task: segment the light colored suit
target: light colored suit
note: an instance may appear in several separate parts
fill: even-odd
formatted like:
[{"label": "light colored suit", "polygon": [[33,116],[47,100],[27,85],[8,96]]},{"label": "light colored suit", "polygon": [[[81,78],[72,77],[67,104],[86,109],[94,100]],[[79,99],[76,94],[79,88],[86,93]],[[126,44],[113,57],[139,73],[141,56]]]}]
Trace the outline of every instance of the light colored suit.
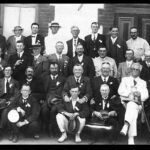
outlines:
[{"label": "light colored suit", "polygon": [[[126,98],[127,97],[128,97],[131,92],[136,89],[138,91],[141,93],[141,101],[143,102],[147,100],[149,96],[146,82],[140,78],[138,77],[136,78],[136,82],[137,82],[135,86],[134,83],[134,79],[131,75],[130,77],[126,77],[122,78],[122,80],[119,87],[118,91],[119,95]],[[130,101],[126,104],[125,121],[126,121],[130,124],[128,132],[128,136],[130,137],[131,136],[137,136],[137,119],[139,114],[141,110],[141,106],[132,101]]]},{"label": "light colored suit", "polygon": [[[121,62],[123,63],[119,63],[119,64],[117,72],[117,77],[119,80],[120,82],[122,78],[125,77],[129,77],[131,74],[131,70],[132,72],[131,67],[132,66],[128,67],[127,65],[127,62]],[[131,65],[132,65],[132,64],[131,63]]]}]

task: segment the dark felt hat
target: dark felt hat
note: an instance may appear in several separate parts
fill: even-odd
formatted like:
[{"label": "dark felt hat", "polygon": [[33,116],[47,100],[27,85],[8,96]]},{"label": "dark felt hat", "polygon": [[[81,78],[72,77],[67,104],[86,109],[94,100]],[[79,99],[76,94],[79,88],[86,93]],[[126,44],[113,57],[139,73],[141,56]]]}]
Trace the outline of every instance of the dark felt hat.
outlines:
[{"label": "dark felt hat", "polygon": [[68,125],[68,133],[72,134],[76,134],[79,129],[80,124],[78,119],[76,118],[73,120],[69,120]]}]

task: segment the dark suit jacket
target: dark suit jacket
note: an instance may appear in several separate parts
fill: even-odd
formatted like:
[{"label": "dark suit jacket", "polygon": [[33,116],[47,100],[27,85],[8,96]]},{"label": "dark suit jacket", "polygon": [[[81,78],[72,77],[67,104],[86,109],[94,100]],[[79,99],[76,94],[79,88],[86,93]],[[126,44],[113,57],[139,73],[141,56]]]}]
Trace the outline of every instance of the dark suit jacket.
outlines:
[{"label": "dark suit jacket", "polygon": [[[32,39],[31,35],[27,37],[26,36],[24,43],[25,41],[25,52],[29,53],[30,55],[32,52],[32,48],[31,50],[32,44]],[[37,35],[36,42],[38,42],[39,41],[42,46],[41,54],[43,54],[44,50],[45,50],[44,37],[42,35],[38,34]]]},{"label": "dark suit jacket", "polygon": [[[73,42],[73,39],[70,39],[72,40],[68,40],[67,43],[66,41],[68,49],[67,54],[68,57],[71,58],[73,57],[73,44],[72,46]],[[85,41],[79,38],[78,39],[77,44],[80,43],[83,45],[83,46],[85,50]]]},{"label": "dark suit jacket", "polygon": [[[27,66],[31,66],[32,65],[32,61],[31,56],[27,54],[26,55],[25,51],[20,59],[17,54],[15,54],[11,55],[8,61],[8,63],[13,69],[13,75],[12,73],[13,78],[19,81],[24,79],[25,77],[25,71],[27,67]],[[16,67],[14,66],[17,60],[19,60],[19,59],[23,60],[22,64],[16,66]]]},{"label": "dark suit jacket", "polygon": [[[2,64],[3,69],[7,64],[7,63],[2,57],[0,64],[1,66]],[[3,78],[4,76],[3,70],[0,68],[0,78]]]},{"label": "dark suit jacket", "polygon": [[0,48],[1,48],[3,52],[3,56],[4,54],[5,53],[7,48],[6,39],[3,35],[0,34]]},{"label": "dark suit jacket", "polygon": [[[92,96],[92,91],[90,81],[91,80],[87,77],[82,76],[81,78],[79,87],[80,91],[79,98],[81,98],[85,96],[86,96],[89,101]],[[78,85],[77,84],[74,76],[72,75],[73,76],[69,76],[66,81],[63,89],[62,95],[65,96],[63,95],[68,95],[70,98],[70,94],[69,92],[72,86]]]},{"label": "dark suit jacket", "polygon": [[63,91],[64,84],[66,80],[66,78],[62,76],[58,75],[59,76],[55,79],[57,80],[53,82],[53,80],[52,80],[50,75],[48,74],[46,74],[42,76],[43,81],[44,85],[44,88],[46,100],[51,97],[51,99],[55,97],[56,97],[56,96],[61,98],[62,94],[62,89]]},{"label": "dark suit jacket", "polygon": [[[91,83],[93,94],[94,99],[98,99],[96,98],[99,97],[100,93],[99,90],[100,92],[100,86],[105,83],[103,81],[101,77],[102,76],[97,76],[99,77],[94,77]],[[113,77],[109,76],[109,78],[107,82],[108,86],[109,84],[110,90],[110,96],[117,95],[118,95],[118,91],[119,83],[117,79]]]},{"label": "dark suit jacket", "polygon": [[[16,53],[16,42],[15,35],[10,36],[7,40],[7,52],[10,56],[11,55]],[[25,36],[21,36],[21,41],[23,41],[24,43]]]},{"label": "dark suit jacket", "polygon": [[30,85],[31,89],[32,96],[35,97],[38,102],[41,102],[39,101],[45,99],[44,94],[45,94],[44,91],[44,85],[42,80],[38,78],[38,79],[35,77],[33,77],[32,81],[29,83],[27,82],[26,78],[21,81],[20,82],[20,86],[21,88],[23,84],[29,84]]},{"label": "dark suit jacket", "polygon": [[72,105],[72,101],[69,102],[63,102],[63,104],[58,106],[58,112],[60,113],[64,111],[71,113],[73,113],[78,112],[80,117],[83,118],[87,118],[89,115],[89,108],[87,103],[86,102],[82,104],[78,103],[77,101],[75,106],[80,110],[75,110],[77,109],[74,110]]},{"label": "dark suit jacket", "polygon": [[57,62],[59,67],[59,75],[67,77],[68,75],[68,67],[69,57],[64,54],[63,53],[62,58],[60,62],[58,60],[56,54],[51,54],[48,59],[49,59],[50,63],[53,62]]},{"label": "dark suit jacket", "polygon": [[34,69],[34,76],[37,78],[41,77],[43,73],[48,72],[49,72],[49,60],[44,56],[40,55],[36,61],[35,61],[33,56],[32,58],[32,65]]},{"label": "dark suit jacket", "polygon": [[117,65],[117,67],[119,63],[125,61],[125,53],[127,49],[127,47],[126,42],[119,37],[117,38],[113,46],[112,41],[109,35],[106,39],[106,47],[108,51],[107,55],[112,58],[115,59]]},{"label": "dark suit jacket", "polygon": [[37,121],[39,117],[40,111],[40,106],[36,100],[32,95],[29,96],[27,100],[27,103],[23,103],[22,99],[22,95],[20,94],[21,95],[17,97],[14,102],[10,105],[10,109],[17,108],[17,107],[21,107],[25,112],[25,116],[20,118],[22,120],[26,119],[26,120],[30,122],[28,123],[35,121]]},{"label": "dark suit jacket", "polygon": [[91,57],[84,55],[83,58],[82,62],[79,61],[77,56],[76,56],[69,60],[69,75],[73,75],[73,66],[78,63],[81,64],[83,64],[83,68],[84,72],[83,71],[83,76],[86,76],[90,78],[90,79],[94,77],[95,75],[95,69],[93,61]]},{"label": "dark suit jacket", "polygon": [[[19,94],[19,84],[16,80],[15,81],[12,77],[9,84],[10,85],[9,88],[10,86],[9,95],[8,97],[10,101],[14,101],[15,99]],[[0,98],[3,98],[5,94],[5,79],[3,78],[1,79],[0,80]]]},{"label": "dark suit jacket", "polygon": [[140,75],[141,79],[142,79],[146,81],[150,80],[150,66],[149,68],[144,60],[141,64],[142,65],[142,69]]},{"label": "dark suit jacket", "polygon": [[98,51],[99,46],[105,46],[106,45],[105,36],[100,34],[98,34],[97,39],[96,38],[95,43],[91,38],[91,33],[89,36],[88,34],[85,38],[85,48],[86,46],[85,50],[85,54],[93,58],[98,57],[99,56]]}]

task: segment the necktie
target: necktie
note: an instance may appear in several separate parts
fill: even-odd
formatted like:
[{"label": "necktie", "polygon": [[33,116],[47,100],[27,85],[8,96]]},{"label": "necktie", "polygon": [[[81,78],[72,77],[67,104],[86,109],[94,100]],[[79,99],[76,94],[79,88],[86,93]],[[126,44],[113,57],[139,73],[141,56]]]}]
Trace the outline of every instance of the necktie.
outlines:
[{"label": "necktie", "polygon": [[79,85],[79,78],[77,78],[76,81],[77,85]]},{"label": "necktie", "polygon": [[9,83],[7,78],[6,87],[6,93],[9,94]]},{"label": "necktie", "polygon": [[96,38],[95,34],[94,33],[93,40],[95,43]]},{"label": "necktie", "polygon": [[106,83],[106,78],[104,76],[104,83]]},{"label": "necktie", "polygon": [[57,77],[53,76],[53,80],[57,79],[55,78]]},{"label": "necktie", "polygon": [[27,101],[28,100],[23,98],[23,103],[25,104]]},{"label": "necktie", "polygon": [[134,78],[134,85],[135,87],[137,83]]},{"label": "necktie", "polygon": [[75,48],[77,44],[76,41],[78,40],[74,39],[74,44]]}]

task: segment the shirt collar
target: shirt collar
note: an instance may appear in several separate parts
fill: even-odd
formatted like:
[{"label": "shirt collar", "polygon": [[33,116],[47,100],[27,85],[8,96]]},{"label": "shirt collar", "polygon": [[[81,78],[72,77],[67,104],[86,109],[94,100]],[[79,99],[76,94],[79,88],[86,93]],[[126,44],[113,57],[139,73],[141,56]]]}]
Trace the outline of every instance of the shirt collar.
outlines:
[{"label": "shirt collar", "polygon": [[22,52],[18,53],[20,56],[21,58],[24,52],[23,50]]},{"label": "shirt collar", "polygon": [[101,75],[103,82],[105,77],[106,80],[106,83],[108,81],[109,77],[110,76],[104,77],[104,76]]},{"label": "shirt collar", "polygon": [[[10,82],[11,78],[10,76],[8,79],[8,82]],[[5,76],[5,81],[7,81],[7,78]]]},{"label": "shirt collar", "polygon": [[79,78],[75,77],[74,75],[76,82],[78,78],[79,80],[80,82],[81,79],[81,75]]},{"label": "shirt collar", "polygon": [[37,34],[32,34],[31,36],[37,37]]},{"label": "shirt collar", "polygon": [[59,59],[59,57],[62,58],[62,54],[58,55],[60,54],[56,53],[57,58]]},{"label": "shirt collar", "polygon": [[51,76],[50,74],[52,80],[54,76],[55,77],[55,80],[58,76],[58,74],[56,75],[55,76],[51,74]]},{"label": "shirt collar", "polygon": [[114,41],[118,40],[117,39],[117,37],[113,38],[112,37],[111,35],[111,40]]},{"label": "shirt collar", "polygon": [[34,56],[35,59],[38,59],[40,55],[39,53],[38,55]]}]

